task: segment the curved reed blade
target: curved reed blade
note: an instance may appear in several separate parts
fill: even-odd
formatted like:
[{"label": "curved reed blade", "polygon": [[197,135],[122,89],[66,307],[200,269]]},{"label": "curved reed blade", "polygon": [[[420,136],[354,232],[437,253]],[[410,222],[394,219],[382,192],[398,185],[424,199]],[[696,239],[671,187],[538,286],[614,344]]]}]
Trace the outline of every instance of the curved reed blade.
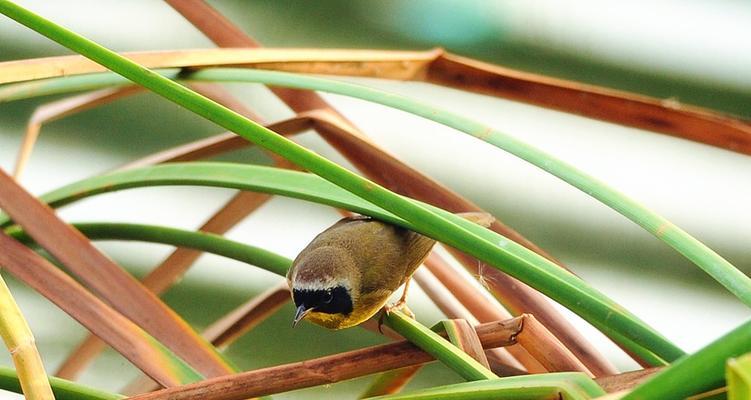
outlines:
[{"label": "curved reed blade", "polygon": [[206,376],[215,376],[233,372],[230,368],[212,347],[198,336],[188,324],[131,276],[98,250],[79,232],[59,219],[49,207],[35,198],[18,185],[13,179],[0,169],[0,207],[37,242],[98,294],[124,315],[137,323]]},{"label": "curved reed blade", "polygon": [[[93,177],[57,190],[42,198],[55,208],[100,193],[139,186],[168,185],[201,185],[225,187],[277,194],[318,202],[364,214],[423,233],[422,228],[395,216],[314,175],[266,167],[221,163],[192,163],[168,164],[136,170],[118,172],[103,176]],[[532,282],[542,291],[560,303],[576,312],[601,330],[615,337],[635,352],[646,354],[662,354],[667,357],[674,353],[681,353],[672,344],[637,318],[585,283],[536,254],[494,233],[451,213],[422,204],[427,208],[488,241],[495,243],[506,241],[497,264],[522,279]],[[9,221],[0,215],[0,227]]]},{"label": "curved reed blade", "polygon": [[[154,392],[132,397],[133,400],[191,400],[197,398],[204,400],[238,400],[250,397],[261,396],[309,387],[329,384],[353,378],[434,361],[434,358],[407,341],[400,341],[314,359],[244,372],[230,376],[208,379],[198,383]],[[483,324],[476,327],[477,333],[485,349],[509,345],[520,328],[519,319],[512,320]]]},{"label": "curved reed blade", "polygon": [[[230,253],[217,253],[230,256],[245,255],[240,261],[253,264],[271,262],[275,272],[284,274],[291,261],[262,253],[261,259],[254,256],[257,249],[250,247],[239,247],[225,239],[213,236],[204,236],[212,230],[203,229],[193,235],[188,232],[171,229],[132,224],[78,224],[73,225],[91,239],[110,239],[133,240],[134,235],[140,234],[139,239],[149,238],[162,243],[181,246],[145,277],[142,283],[154,293],[159,294],[170,287],[207,248],[196,247],[197,243],[205,243],[213,239],[219,241]],[[54,375],[62,378],[71,379],[79,375],[106,347],[103,343],[94,336],[89,336],[73,351],[68,356]],[[226,326],[231,319],[222,320],[221,327],[235,330],[228,332],[218,332],[220,339],[217,343],[211,335],[203,334],[204,338],[217,346],[223,347],[229,344],[231,340],[251,329],[247,322],[258,322],[275,311],[274,307],[263,307],[267,302],[254,303],[245,306],[259,306],[259,308],[242,310],[253,313],[235,322],[240,326]],[[248,199],[253,192],[240,192],[206,224],[218,232],[222,223],[231,223],[234,219],[231,214],[242,219],[243,210],[249,210]],[[164,242],[171,237],[188,238],[181,241]],[[272,301],[279,300],[279,295],[270,296]],[[249,200],[259,200],[264,196],[255,196]],[[289,300],[289,293],[285,291],[284,299]],[[285,303],[279,302],[276,310]],[[149,231],[154,232],[149,236],[145,236]],[[213,332],[218,328],[214,327]]]},{"label": "curved reed blade", "polygon": [[3,278],[0,276],[0,335],[5,343],[16,369],[18,378],[25,398],[35,400],[52,400],[54,396],[31,330],[22,313],[15,301]]},{"label": "curved reed blade", "polygon": [[0,254],[0,265],[9,272],[47,298],[87,328],[106,341],[139,369],[164,386],[172,386],[200,380],[202,377],[170,351],[126,318],[87,291],[82,286],[49,262],[3,232],[0,232],[0,246],[3,250]]},{"label": "curved reed blade", "polygon": [[291,300],[289,290],[286,282],[282,281],[277,285],[269,289],[263,293],[252,298],[209,326],[202,335],[219,349],[225,349],[240,337],[251,330]]},{"label": "curved reed blade", "polygon": [[[247,141],[232,133],[225,133],[154,154],[120,168],[120,170],[158,163],[183,160],[192,160],[247,146]],[[239,192],[201,227],[200,231],[220,234],[226,232],[267,201],[269,196],[252,192]],[[157,294],[161,294],[180,278],[202,253],[193,249],[178,248],[144,278],[142,282],[145,287]],[[89,336],[64,360],[55,375],[67,379],[73,379],[81,373],[106,346],[94,336]],[[270,125],[269,126],[280,130],[280,134],[291,135],[308,129],[310,125],[310,117],[299,116]],[[276,159],[277,166],[291,166],[286,160]]]},{"label": "curved reed blade", "polygon": [[580,373],[552,373],[550,374],[521,376],[456,384],[424,389],[402,394],[378,397],[374,398],[380,400],[413,400],[446,399],[478,400],[491,399],[537,400],[542,399],[577,400],[587,400],[600,397],[606,393],[599,386],[585,375]]},{"label": "curved reed blade", "polygon": [[111,89],[103,89],[44,104],[35,109],[27,125],[17,157],[13,173],[13,177],[18,181],[30,157],[43,125],[61,118],[93,108],[142,91],[141,87],[131,86]]}]

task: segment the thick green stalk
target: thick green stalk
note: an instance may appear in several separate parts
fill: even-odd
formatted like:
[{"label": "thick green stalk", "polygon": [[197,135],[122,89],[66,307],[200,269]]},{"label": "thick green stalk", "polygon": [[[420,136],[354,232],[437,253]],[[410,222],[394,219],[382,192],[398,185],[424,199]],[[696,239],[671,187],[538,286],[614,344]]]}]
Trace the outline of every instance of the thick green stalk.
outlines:
[{"label": "thick green stalk", "polygon": [[[107,49],[6,0],[0,0],[0,12],[28,27],[83,55],[121,75],[255,143],[279,155],[360,197],[393,213],[414,225],[418,231],[468,253],[498,268],[503,265],[508,272],[515,276],[530,266],[524,260],[505,251],[498,241],[492,242],[452,220],[363,178],[222,106]],[[576,303],[587,302],[597,317],[591,320],[601,329],[612,325],[624,330],[623,334],[638,342],[644,336],[661,345],[653,351],[664,359],[670,361],[681,355],[681,351],[673,346],[658,334],[634,325],[634,318],[622,312],[614,314],[612,306],[596,298],[594,290],[588,290],[583,293],[587,298],[563,304],[572,309],[583,308]],[[550,287],[548,283],[528,278],[527,283],[533,286],[547,286],[546,294],[554,296],[559,289]],[[499,140],[515,140],[486,129],[473,134],[497,136]],[[520,145],[521,150],[529,151],[531,156],[540,155],[526,145]],[[557,161],[546,159],[550,163],[549,167],[568,167]],[[582,177],[577,172],[574,177]],[[587,299],[597,299],[593,303]]]},{"label": "thick green stalk", "polygon": [[570,400],[585,400],[602,396],[606,394],[594,381],[582,373],[567,372],[520,376],[463,383],[437,387],[410,392],[369,398],[373,400],[425,400],[432,399],[471,400],[499,399],[520,400],[555,399]]},{"label": "thick green stalk", "polygon": [[[125,396],[106,392],[62,379],[54,377],[48,377],[49,381],[52,387],[52,390],[57,400],[119,400],[125,398]],[[22,393],[20,384],[15,370],[5,367],[0,367],[0,388],[17,393]]]},{"label": "thick green stalk", "polygon": [[[191,231],[161,226],[141,224],[119,223],[74,223],[73,226],[91,240],[133,240],[171,245],[179,247],[190,248],[222,256],[259,267],[284,277],[291,264],[292,260],[263,249],[227,239],[219,235],[198,231]],[[5,231],[11,236],[25,243],[32,241],[24,231],[15,226]]]},{"label": "thick green stalk", "polygon": [[[116,172],[106,175],[93,177],[61,188],[42,197],[51,206],[58,207],[96,194],[136,187],[160,185],[196,185],[222,187],[280,195],[316,202],[373,216],[384,221],[425,233],[419,227],[339,188],[334,185],[311,174],[261,166],[204,162],[176,163]],[[500,269],[526,282],[572,310],[607,334],[619,339],[626,348],[661,365],[666,364],[659,354],[679,355],[681,351],[633,315],[586,283],[537,254],[495,233],[438,208],[422,204],[426,207],[490,242],[498,244],[496,257]],[[7,216],[0,215],[0,226],[9,223]]]},{"label": "thick green stalk", "polygon": [[751,321],[748,321],[695,353],[684,357],[645,382],[626,395],[622,400],[651,400],[682,399],[692,395],[704,392],[721,387],[725,382],[725,365],[728,358],[738,357],[751,351]]},{"label": "thick green stalk", "polygon": [[431,330],[399,311],[394,310],[384,315],[384,322],[402,336],[449,367],[465,379],[471,381],[494,379],[498,378],[495,374],[454,345]]}]

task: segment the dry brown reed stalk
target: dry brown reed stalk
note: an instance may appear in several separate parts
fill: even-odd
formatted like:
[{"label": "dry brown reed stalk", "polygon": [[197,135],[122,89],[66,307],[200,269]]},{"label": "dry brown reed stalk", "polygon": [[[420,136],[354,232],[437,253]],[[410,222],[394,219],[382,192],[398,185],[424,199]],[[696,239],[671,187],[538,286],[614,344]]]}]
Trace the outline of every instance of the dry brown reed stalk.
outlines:
[{"label": "dry brown reed stalk", "polygon": [[263,293],[249,300],[209,326],[203,333],[203,336],[218,348],[224,349],[240,337],[251,330],[291,300],[290,294],[286,281],[282,281],[277,285],[269,289]]},{"label": "dry brown reed stalk", "polygon": [[[423,364],[434,360],[431,356],[410,343],[405,341],[401,341],[298,362],[245,372],[229,376],[209,379],[196,383],[131,397],[134,400],[186,400],[191,399],[214,400],[237,400],[249,397],[260,396],[337,382],[358,377],[405,367]],[[521,328],[520,317],[509,320],[478,325],[475,329],[484,348],[492,348],[511,344]]]},{"label": "dry brown reed stalk", "polygon": [[385,372],[379,375],[370,385],[358,398],[365,399],[372,397],[380,396],[399,393],[415,376],[419,372],[423,365],[416,365],[418,366],[413,366],[401,368]]},{"label": "dry brown reed stalk", "polygon": [[[94,247],[88,239],[78,231],[58,218],[52,209],[21,188],[12,178],[0,169],[0,206],[26,233],[64,265],[83,282],[120,312],[143,328],[200,372],[207,376],[217,376],[231,372],[231,368],[227,365],[210,345],[197,335],[187,323],[130,275]],[[71,297],[78,294],[70,292]]]},{"label": "dry brown reed stalk", "polygon": [[549,343],[541,343],[540,340],[547,340],[556,341],[555,336],[544,334],[547,329],[530,314],[524,314],[523,324],[524,328],[517,338],[517,342],[522,346],[551,371],[572,371],[583,372],[591,377],[595,377],[593,373],[587,369],[585,365],[573,355],[573,353],[559,342]]},{"label": "dry brown reed stalk", "polygon": [[721,114],[708,109],[682,104],[674,99],[661,99],[519,71],[451,54],[445,53],[430,63],[424,81],[469,91],[500,97],[623,125],[666,134],[746,154],[751,154],[751,126],[748,121]]},{"label": "dry brown reed stalk", "polygon": [[180,385],[180,380],[170,373],[170,366],[160,362],[161,357],[147,341],[147,336],[137,326],[90,293],[85,288],[48,261],[0,230],[0,264],[4,269],[51,301],[88,329],[104,340],[142,371],[164,386]]},{"label": "dry brown reed stalk", "polygon": [[[244,148],[251,145],[247,140],[231,132],[226,132],[165,150],[124,165],[118,169],[122,170],[170,162],[190,161],[207,158],[227,152]],[[264,126],[284,136],[293,135],[312,128],[313,119],[303,113],[297,116]]]},{"label": "dry brown reed stalk", "polygon": [[40,132],[43,125],[61,118],[93,108],[139,92],[143,90],[141,87],[133,86],[121,87],[123,88],[104,89],[86,93],[51,102],[37,107],[29,119],[16,161],[13,174],[15,180],[19,179],[29,159]]},{"label": "dry brown reed stalk", "polygon": [[[221,350],[225,349],[243,335],[251,330],[274,313],[291,299],[286,282],[282,281],[277,285],[269,289],[263,293],[250,299],[234,309],[205,329],[202,336],[208,340],[216,347]],[[134,395],[156,390],[160,387],[147,376],[140,376],[121,389],[121,393],[128,395]],[[69,360],[73,360],[72,356]]]},{"label": "dry brown reed stalk", "polygon": [[[616,90],[528,73],[498,66],[436,50],[421,51],[345,50],[337,49],[213,49],[209,50],[193,50],[125,53],[129,57],[151,68],[232,66],[278,70],[282,71],[423,81],[439,85],[500,97],[619,124],[671,135],[746,154],[751,154],[751,126],[747,121],[700,107],[682,104],[673,99],[659,99]],[[103,68],[79,56],[65,56],[0,63],[0,84],[35,79],[94,72],[104,72]],[[243,42],[232,34],[220,36],[230,42]],[[234,47],[254,47],[247,44]],[[219,27],[215,25],[208,30]]]},{"label": "dry brown reed stalk", "polygon": [[[125,52],[121,53],[131,60],[149,69],[182,68],[235,67],[258,68],[267,66],[272,67],[292,63],[303,69],[314,71],[321,67],[341,75],[384,77],[392,79],[412,79],[424,69],[424,65],[434,59],[441,50],[413,51],[339,49],[241,49],[205,49]],[[57,77],[105,72],[107,69],[79,55],[73,55],[0,62],[0,84],[38,80]]]}]

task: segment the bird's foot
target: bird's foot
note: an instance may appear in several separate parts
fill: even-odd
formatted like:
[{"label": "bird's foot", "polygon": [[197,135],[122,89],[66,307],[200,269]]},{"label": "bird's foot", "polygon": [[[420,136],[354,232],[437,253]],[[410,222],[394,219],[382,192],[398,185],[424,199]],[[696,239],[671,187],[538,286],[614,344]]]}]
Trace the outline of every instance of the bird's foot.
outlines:
[{"label": "bird's foot", "polygon": [[404,299],[400,299],[398,302],[392,305],[388,305],[384,306],[384,310],[387,315],[394,311],[400,311],[408,316],[413,319],[415,318],[415,314],[411,311],[407,305],[406,301]]},{"label": "bird's foot", "polygon": [[383,334],[382,326],[384,323],[384,317],[394,311],[399,311],[405,314],[410,318],[415,319],[415,314],[410,310],[405,301],[400,300],[396,303],[392,305],[387,305],[383,307],[383,310],[378,319],[378,328],[379,332]]}]

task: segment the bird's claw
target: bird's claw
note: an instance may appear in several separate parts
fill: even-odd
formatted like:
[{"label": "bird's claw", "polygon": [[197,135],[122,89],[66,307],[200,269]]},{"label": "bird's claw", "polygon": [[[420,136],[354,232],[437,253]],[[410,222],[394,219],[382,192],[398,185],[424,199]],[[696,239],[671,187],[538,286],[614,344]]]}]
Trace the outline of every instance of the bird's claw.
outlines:
[{"label": "bird's claw", "polygon": [[383,307],[383,311],[379,317],[378,322],[378,331],[383,335],[382,326],[384,323],[384,317],[395,311],[399,311],[407,315],[410,319],[415,319],[415,315],[407,305],[405,301],[400,300],[396,303],[392,305],[387,305]]}]

